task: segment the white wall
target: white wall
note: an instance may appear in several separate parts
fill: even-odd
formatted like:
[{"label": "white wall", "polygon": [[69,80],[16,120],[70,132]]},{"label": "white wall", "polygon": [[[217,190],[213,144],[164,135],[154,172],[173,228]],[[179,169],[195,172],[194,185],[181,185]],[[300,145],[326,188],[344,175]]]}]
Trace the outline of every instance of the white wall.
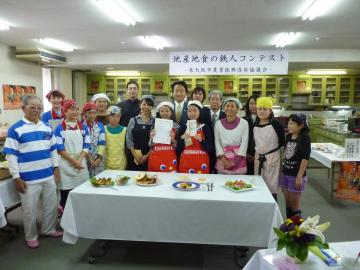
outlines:
[{"label": "white wall", "polygon": [[35,86],[37,95],[42,96],[42,72],[41,65],[16,59],[15,56],[15,48],[12,48],[7,45],[0,44],[0,106],[1,110],[0,117],[0,123],[8,122],[10,125],[21,119],[23,115],[22,109],[12,110],[4,110],[3,94],[2,85],[5,84],[23,85],[30,86]]}]

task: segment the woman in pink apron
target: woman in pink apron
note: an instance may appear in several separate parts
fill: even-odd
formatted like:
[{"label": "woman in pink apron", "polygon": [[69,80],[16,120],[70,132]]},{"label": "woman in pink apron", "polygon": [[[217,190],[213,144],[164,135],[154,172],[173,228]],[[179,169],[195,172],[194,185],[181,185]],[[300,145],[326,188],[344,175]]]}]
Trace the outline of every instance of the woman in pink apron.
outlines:
[{"label": "woman in pink apron", "polygon": [[53,131],[54,131],[57,126],[58,125],[59,125],[63,118],[64,117],[62,109],[62,103],[65,98],[64,94],[59,90],[54,89],[54,90],[49,91],[49,92],[46,96],[46,97],[51,104],[53,108],[49,111],[45,112],[42,116],[41,120],[45,123],[49,124],[51,127]]},{"label": "woman in pink apron", "polygon": [[[151,131],[150,136],[151,153],[150,154],[148,164],[148,170],[158,172],[177,172],[178,166],[176,151],[177,142],[176,137],[179,126],[174,120],[173,122],[173,127],[170,136],[171,136],[171,140],[170,144],[156,143],[152,144],[152,140],[155,135],[155,131],[153,130]],[[156,109],[157,116],[155,117],[170,120],[172,120],[172,117],[174,109],[174,106],[171,102],[165,101],[159,104]]]},{"label": "woman in pink apron", "polygon": [[64,208],[66,201],[70,191],[90,178],[89,175],[85,157],[90,147],[90,139],[87,126],[82,124],[78,119],[79,113],[79,108],[75,100],[65,100],[63,103],[63,109],[65,117],[61,124],[55,129],[55,135],[57,139],[57,144],[58,152],[60,155],[59,167],[60,175],[60,185],[59,183],[61,197],[60,204]]},{"label": "woman in pink apron", "polygon": [[259,120],[254,127],[253,134],[254,134],[255,150],[255,174],[262,176],[270,191],[273,195],[274,199],[277,200],[277,194],[280,189],[279,181],[281,164],[280,149],[285,143],[285,134],[284,129],[280,123],[275,119],[273,118],[272,107],[272,99],[269,97],[261,97],[257,99],[257,113]]},{"label": "woman in pink apron", "polygon": [[190,120],[196,120],[195,126],[192,126],[191,121],[188,121],[187,125],[185,127],[181,127],[180,134],[183,134],[179,142],[179,149],[181,153],[179,165],[179,172],[184,173],[209,173],[209,154],[212,148],[212,141],[210,128],[204,124],[202,124],[199,122],[201,118],[201,110],[203,106],[200,102],[196,100],[197,101],[189,101],[187,110],[188,118]]},{"label": "woman in pink apron", "polygon": [[220,120],[216,123],[214,132],[215,136],[215,143],[217,160],[216,164],[216,168],[219,173],[228,174],[245,174],[247,170],[246,163],[246,154],[248,143],[248,125],[247,121],[237,116],[238,111],[242,106],[238,99],[231,97],[226,99],[223,105],[226,117]]}]

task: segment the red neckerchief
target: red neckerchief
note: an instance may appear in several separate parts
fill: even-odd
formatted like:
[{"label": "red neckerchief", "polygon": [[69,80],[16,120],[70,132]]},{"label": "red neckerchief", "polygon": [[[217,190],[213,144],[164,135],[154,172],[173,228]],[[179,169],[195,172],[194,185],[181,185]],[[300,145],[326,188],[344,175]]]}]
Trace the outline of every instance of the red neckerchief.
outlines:
[{"label": "red neckerchief", "polygon": [[51,110],[51,115],[52,119],[59,119],[63,118],[63,112],[61,109],[61,115],[59,116],[52,108]]},{"label": "red neckerchief", "polygon": [[78,129],[83,130],[83,124],[79,121],[77,119],[77,124],[72,128],[73,127],[68,127],[65,120],[63,120],[61,124],[64,131],[68,129],[67,128],[70,130],[76,130]]}]

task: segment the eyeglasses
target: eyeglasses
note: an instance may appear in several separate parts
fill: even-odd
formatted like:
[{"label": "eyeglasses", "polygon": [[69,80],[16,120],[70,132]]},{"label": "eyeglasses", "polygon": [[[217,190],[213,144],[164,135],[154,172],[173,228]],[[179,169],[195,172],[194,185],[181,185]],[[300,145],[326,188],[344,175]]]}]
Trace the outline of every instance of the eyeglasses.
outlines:
[{"label": "eyeglasses", "polygon": [[29,109],[32,111],[37,111],[35,110],[39,111],[42,111],[43,109],[43,107],[41,106],[29,106]]}]

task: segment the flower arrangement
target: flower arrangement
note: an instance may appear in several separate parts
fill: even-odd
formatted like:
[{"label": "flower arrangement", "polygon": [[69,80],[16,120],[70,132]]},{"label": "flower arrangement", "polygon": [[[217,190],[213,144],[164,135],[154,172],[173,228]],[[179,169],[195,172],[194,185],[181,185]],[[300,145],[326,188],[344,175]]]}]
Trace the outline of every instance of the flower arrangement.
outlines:
[{"label": "flower arrangement", "polygon": [[278,237],[277,250],[282,250],[280,249],[286,248],[286,252],[288,256],[292,257],[299,260],[301,262],[305,261],[308,255],[309,248],[314,246],[320,248],[326,249],[330,247],[325,242],[325,238],[322,232],[324,232],[329,226],[331,222],[327,222],[317,226],[320,217],[317,215],[313,217],[308,217],[305,221],[299,216],[296,215],[290,218],[289,218],[278,228],[273,228]]}]

